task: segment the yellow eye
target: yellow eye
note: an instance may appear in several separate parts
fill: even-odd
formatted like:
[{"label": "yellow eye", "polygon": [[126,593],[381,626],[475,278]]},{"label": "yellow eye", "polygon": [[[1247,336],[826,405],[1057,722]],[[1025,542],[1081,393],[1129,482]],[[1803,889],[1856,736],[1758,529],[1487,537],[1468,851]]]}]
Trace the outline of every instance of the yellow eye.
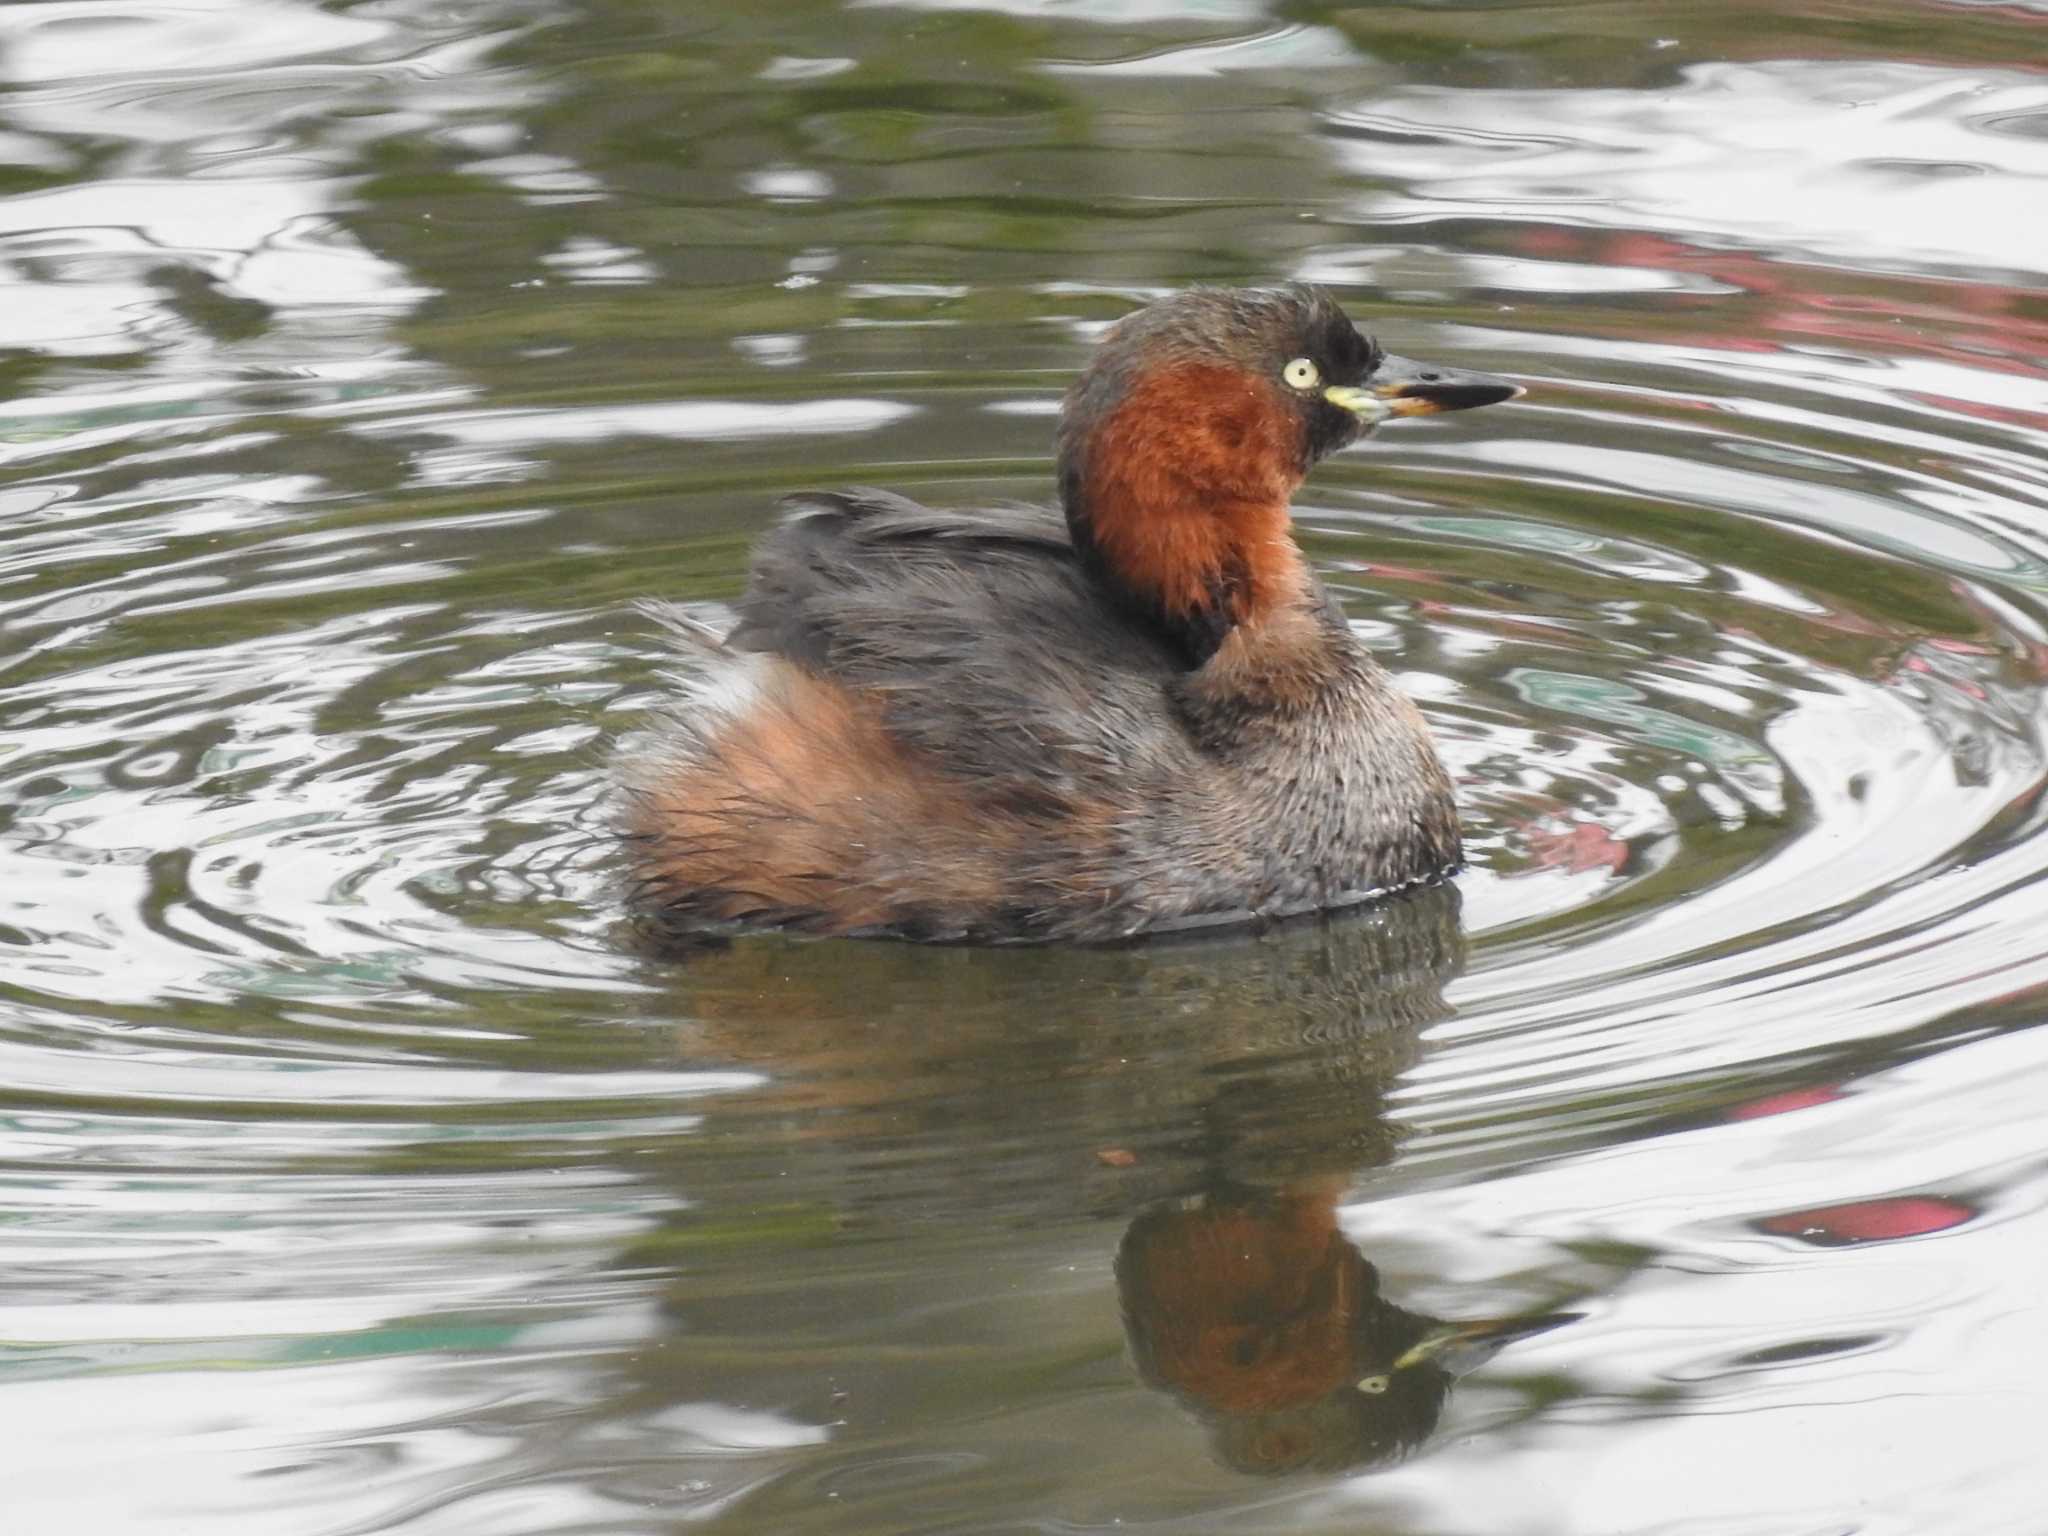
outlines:
[{"label": "yellow eye", "polygon": [[1356,1388],[1359,1392],[1369,1395],[1381,1395],[1387,1392],[1390,1386],[1390,1379],[1385,1373],[1365,1376],[1356,1383]]},{"label": "yellow eye", "polygon": [[1320,373],[1314,362],[1307,358],[1297,358],[1288,362],[1283,369],[1282,376],[1285,383],[1296,390],[1311,390],[1320,382]]}]

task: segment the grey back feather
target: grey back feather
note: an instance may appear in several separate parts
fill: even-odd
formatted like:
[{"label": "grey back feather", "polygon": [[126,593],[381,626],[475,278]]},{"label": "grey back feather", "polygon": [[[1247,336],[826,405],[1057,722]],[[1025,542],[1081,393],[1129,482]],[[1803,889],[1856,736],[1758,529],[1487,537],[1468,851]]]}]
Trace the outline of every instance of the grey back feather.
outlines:
[{"label": "grey back feather", "polygon": [[880,699],[888,728],[905,743],[936,755],[955,774],[990,788],[1008,782],[1064,791],[1124,785],[1155,771],[1185,770],[1198,749],[1178,724],[1169,689],[1184,667],[1161,639],[1111,607],[1078,562],[1060,512],[1033,506],[932,509],[880,490],[792,497],[789,516],[761,542],[729,647],[771,653]]}]

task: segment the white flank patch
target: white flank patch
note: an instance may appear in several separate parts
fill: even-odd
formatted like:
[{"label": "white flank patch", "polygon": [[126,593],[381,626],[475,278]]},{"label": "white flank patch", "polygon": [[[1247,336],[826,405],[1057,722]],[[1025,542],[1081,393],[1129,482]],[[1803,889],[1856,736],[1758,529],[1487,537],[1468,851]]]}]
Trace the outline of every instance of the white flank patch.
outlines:
[{"label": "white flank patch", "polygon": [[681,690],[677,712],[699,731],[712,727],[714,719],[737,720],[757,705],[767,685],[766,669],[774,658],[758,653],[728,653],[709,660],[705,665],[675,679]]}]

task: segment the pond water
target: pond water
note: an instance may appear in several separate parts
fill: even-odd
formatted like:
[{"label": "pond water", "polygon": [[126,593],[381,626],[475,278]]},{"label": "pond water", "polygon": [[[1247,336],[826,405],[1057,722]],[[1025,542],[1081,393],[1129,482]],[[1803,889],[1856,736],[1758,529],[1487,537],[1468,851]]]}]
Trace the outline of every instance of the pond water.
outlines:
[{"label": "pond water", "polygon": [[[17,0],[0,16],[0,1247],[0,1404],[12,1525],[146,1533],[1137,1532],[2033,1532],[2048,1271],[2048,809],[2048,6],[1883,1],[1335,6],[1308,0],[881,0],[753,5],[614,0]],[[1516,405],[1396,427],[1318,470],[1297,505],[1306,548],[1429,717],[1459,781],[1473,864],[1455,886],[1349,920],[1110,951],[1008,951],[750,940],[682,964],[645,951],[619,916],[606,764],[662,694],[662,649],[636,598],[729,599],[781,492],[867,482],[937,500],[1049,496],[1051,413],[1102,324],[1180,284],[1321,280],[1396,350],[1526,383]]]}]

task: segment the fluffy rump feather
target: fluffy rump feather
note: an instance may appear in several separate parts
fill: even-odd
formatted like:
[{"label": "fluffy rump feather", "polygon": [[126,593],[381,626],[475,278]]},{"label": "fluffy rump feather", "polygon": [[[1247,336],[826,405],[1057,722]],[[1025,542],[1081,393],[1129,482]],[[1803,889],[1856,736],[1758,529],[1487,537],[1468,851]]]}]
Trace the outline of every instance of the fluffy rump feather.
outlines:
[{"label": "fluffy rump feather", "polygon": [[676,646],[675,702],[624,774],[639,907],[678,929],[751,922],[822,933],[887,932],[926,938],[1112,936],[1136,926],[1130,913],[1114,913],[1118,871],[1148,778],[1191,772],[1197,750],[1172,723],[1164,692],[1175,666],[1158,641],[1103,610],[1079,570],[1058,515],[1027,507],[940,513],[879,492],[803,498],[761,545],[735,627],[723,637],[674,606],[648,605]]}]

